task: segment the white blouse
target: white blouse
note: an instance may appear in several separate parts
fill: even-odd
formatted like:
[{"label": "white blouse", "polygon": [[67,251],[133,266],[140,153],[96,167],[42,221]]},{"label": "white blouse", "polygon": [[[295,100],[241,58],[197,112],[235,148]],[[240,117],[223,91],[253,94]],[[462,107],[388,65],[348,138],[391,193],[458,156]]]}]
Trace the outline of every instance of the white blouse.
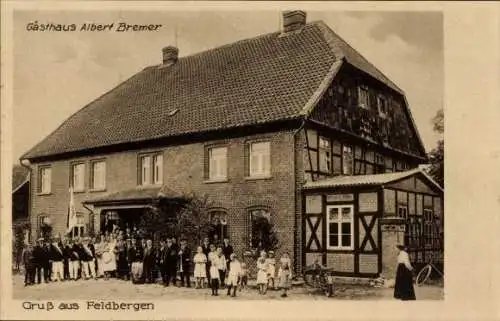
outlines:
[{"label": "white blouse", "polygon": [[409,256],[407,252],[403,251],[400,251],[398,256],[397,259],[397,263],[398,265],[402,263],[403,264],[411,271],[413,268],[410,262]]}]

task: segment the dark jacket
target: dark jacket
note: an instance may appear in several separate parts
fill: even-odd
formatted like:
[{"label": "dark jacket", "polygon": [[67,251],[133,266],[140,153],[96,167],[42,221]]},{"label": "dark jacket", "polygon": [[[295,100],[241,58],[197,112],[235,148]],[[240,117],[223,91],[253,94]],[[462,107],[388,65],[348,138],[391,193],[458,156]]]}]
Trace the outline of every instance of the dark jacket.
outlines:
[{"label": "dark jacket", "polygon": [[63,251],[64,249],[62,244],[58,242],[57,247],[58,245],[59,250],[52,244],[50,248],[50,255],[49,253],[50,260],[54,261],[55,262],[59,262],[63,261],[64,257],[64,253]]},{"label": "dark jacket", "polygon": [[230,257],[233,252],[234,252],[233,248],[230,244],[226,246],[224,245],[222,246],[222,250],[224,255],[226,259],[226,260],[230,260]]},{"label": "dark jacket", "polygon": [[[184,249],[180,248],[178,253],[179,259],[180,264],[182,264],[183,271],[185,272],[189,271],[191,263],[191,253],[190,249],[186,246]],[[179,253],[182,251],[182,254]]]},{"label": "dark jacket", "polygon": [[63,249],[63,257],[65,261],[68,260],[70,260],[72,255],[72,247],[68,246],[70,245],[65,245]]},{"label": "dark jacket", "polygon": [[128,250],[127,254],[128,260],[129,263],[138,262],[142,262],[144,256],[142,247],[141,247],[137,245],[134,247],[135,246],[131,246]]},{"label": "dark jacket", "polygon": [[22,261],[25,266],[31,266],[35,264],[35,260],[34,249],[32,248],[25,248],[22,253]]},{"label": "dark jacket", "polygon": [[36,245],[33,250],[33,254],[35,262],[35,264],[40,265],[42,265],[45,259],[45,252],[42,246],[38,245]]},{"label": "dark jacket", "polygon": [[144,250],[144,254],[143,263],[146,265],[150,266],[154,265],[154,264],[156,260],[156,251],[154,247],[150,248],[151,249],[145,248]]},{"label": "dark jacket", "polygon": [[74,261],[78,261],[81,260],[81,256],[80,258],[81,253],[80,253],[82,249],[81,250],[80,245],[76,244],[73,244],[72,248],[71,246],[71,251],[70,260]]}]

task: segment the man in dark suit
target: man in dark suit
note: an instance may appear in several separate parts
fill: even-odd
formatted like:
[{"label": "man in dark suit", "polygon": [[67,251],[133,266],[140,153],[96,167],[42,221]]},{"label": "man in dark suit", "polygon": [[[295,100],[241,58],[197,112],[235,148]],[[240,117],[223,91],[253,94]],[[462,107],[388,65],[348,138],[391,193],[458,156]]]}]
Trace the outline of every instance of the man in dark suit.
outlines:
[{"label": "man in dark suit", "polygon": [[226,271],[229,271],[230,260],[231,254],[233,254],[234,251],[232,246],[229,244],[229,240],[226,236],[223,241],[222,250],[226,260]]},{"label": "man in dark suit", "polygon": [[47,283],[51,281],[51,270],[52,270],[51,266],[52,266],[50,258],[51,245],[49,240],[45,240],[44,242],[43,249],[43,258],[42,262],[44,278],[45,282]]},{"label": "man in dark suit", "polygon": [[166,279],[166,286],[169,286],[170,282],[172,282],[174,286],[176,285],[178,257],[178,253],[177,248],[173,243],[171,238],[168,238],[166,244],[166,255],[165,259]]},{"label": "man in dark suit", "polygon": [[34,251],[34,247],[30,244],[26,244],[26,246],[23,250],[22,255],[22,261],[24,265],[25,271],[25,276],[24,285],[26,286],[31,285],[35,283],[35,266]]},{"label": "man in dark suit", "polygon": [[180,270],[181,286],[182,286],[186,285],[189,289],[190,285],[191,263],[191,252],[189,248],[187,246],[187,242],[184,238],[183,240],[182,238],[178,254],[179,258],[180,266]]},{"label": "man in dark suit", "polygon": [[42,279],[42,273],[44,266],[44,255],[43,244],[44,240],[43,238],[39,238],[36,245],[33,250],[34,261],[35,265],[35,272],[37,280],[37,283],[40,284]]},{"label": "man in dark suit", "polygon": [[70,261],[72,249],[71,248],[69,239],[65,239],[63,249],[63,267],[64,279],[69,281],[70,277]]},{"label": "man in dark suit", "polygon": [[160,247],[158,248],[156,257],[157,261],[157,265],[159,268],[160,273],[162,280],[163,285],[166,286],[167,282],[167,268],[166,264],[167,250],[166,243],[164,239],[160,240]]},{"label": "man in dark suit", "polygon": [[152,241],[151,239],[147,239],[146,244],[146,246],[144,250],[144,257],[143,262],[145,279],[145,283],[153,283],[154,281],[153,270],[155,262],[155,256],[156,252],[154,248],[153,249]]}]

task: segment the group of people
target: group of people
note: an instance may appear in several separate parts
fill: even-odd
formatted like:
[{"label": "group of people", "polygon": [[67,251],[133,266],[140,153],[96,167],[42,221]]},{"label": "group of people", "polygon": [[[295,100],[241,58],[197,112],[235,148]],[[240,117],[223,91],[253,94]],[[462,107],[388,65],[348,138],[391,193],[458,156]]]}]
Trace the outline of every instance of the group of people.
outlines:
[{"label": "group of people", "polygon": [[[42,283],[42,276],[45,283],[69,280],[108,278],[112,277],[124,280],[130,280],[134,283],[155,283],[159,277],[164,286],[176,285],[179,280],[181,286],[191,287],[191,277],[194,277],[195,288],[210,288],[213,296],[217,296],[220,288],[227,287],[227,295],[236,296],[236,289],[244,289],[248,283],[248,270],[246,264],[239,260],[227,238],[220,244],[216,244],[206,237],[193,254],[184,238],[178,244],[175,236],[160,240],[158,246],[154,246],[152,239],[139,237],[128,230],[119,230],[94,238],[86,237],[65,238],[55,237],[51,240],[40,238],[33,244],[28,244],[23,251],[22,258],[25,269],[25,286]],[[276,260],[271,250],[268,257],[266,252],[262,251],[257,261],[257,282],[260,294],[265,294],[269,286],[275,289],[276,267]],[[283,291],[282,296],[286,298],[291,278],[291,260],[286,252],[280,260],[278,276],[279,284]]]}]

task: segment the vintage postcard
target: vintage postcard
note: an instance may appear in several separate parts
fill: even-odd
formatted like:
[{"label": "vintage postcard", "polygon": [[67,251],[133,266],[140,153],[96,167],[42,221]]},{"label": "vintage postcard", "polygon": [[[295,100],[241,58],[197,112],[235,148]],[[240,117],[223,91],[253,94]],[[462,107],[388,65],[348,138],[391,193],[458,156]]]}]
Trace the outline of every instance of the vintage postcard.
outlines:
[{"label": "vintage postcard", "polygon": [[[196,319],[282,319],[331,318],[381,319],[462,317],[456,291],[468,291],[453,286],[453,268],[465,264],[471,268],[471,259],[452,261],[457,242],[467,239],[454,232],[455,207],[449,198],[459,195],[452,182],[457,171],[445,179],[445,118],[455,119],[464,112],[448,104],[449,86],[445,94],[445,72],[457,54],[444,40],[454,34],[446,23],[456,18],[454,7],[432,2],[408,6],[396,3],[252,3],[94,2],[51,3],[9,2],[3,4],[2,52],[2,107],[2,319],[134,319],[149,318]],[[477,261],[492,273],[482,276],[491,289],[481,292],[484,309],[472,309],[478,319],[495,317],[492,266]],[[460,158],[446,152],[446,166]],[[449,145],[466,139],[446,137]],[[489,4],[477,10],[487,16]]]}]

